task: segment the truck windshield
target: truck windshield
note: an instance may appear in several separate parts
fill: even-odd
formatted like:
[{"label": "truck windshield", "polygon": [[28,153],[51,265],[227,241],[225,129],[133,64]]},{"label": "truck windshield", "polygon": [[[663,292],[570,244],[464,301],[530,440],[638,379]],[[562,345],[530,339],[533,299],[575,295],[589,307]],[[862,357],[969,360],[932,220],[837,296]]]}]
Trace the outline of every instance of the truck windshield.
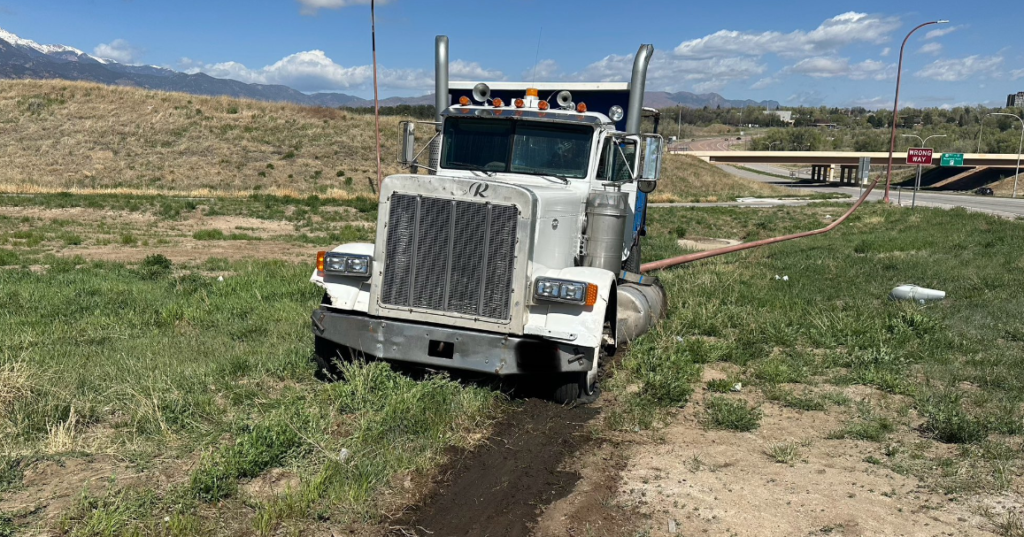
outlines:
[{"label": "truck windshield", "polygon": [[565,124],[495,119],[463,118],[448,118],[445,123],[441,164],[443,168],[558,176],[564,178],[586,178],[594,129],[588,126]]}]

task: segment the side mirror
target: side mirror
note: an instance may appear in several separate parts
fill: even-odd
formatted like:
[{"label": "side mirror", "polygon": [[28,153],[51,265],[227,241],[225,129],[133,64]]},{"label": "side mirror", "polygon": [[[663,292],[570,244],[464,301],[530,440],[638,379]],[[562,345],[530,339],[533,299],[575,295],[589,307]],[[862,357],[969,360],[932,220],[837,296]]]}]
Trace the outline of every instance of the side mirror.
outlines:
[{"label": "side mirror", "polygon": [[660,178],[660,174],[664,150],[664,139],[659,135],[645,135],[643,139],[644,146],[643,161],[643,165],[637,185],[640,191],[646,193],[651,193],[656,189],[657,183]]},{"label": "side mirror", "polygon": [[418,172],[418,164],[416,161],[416,156],[415,147],[416,143],[415,132],[415,123],[410,121],[402,121],[400,125],[401,145],[400,150],[399,163],[410,168],[410,172],[414,174]]}]

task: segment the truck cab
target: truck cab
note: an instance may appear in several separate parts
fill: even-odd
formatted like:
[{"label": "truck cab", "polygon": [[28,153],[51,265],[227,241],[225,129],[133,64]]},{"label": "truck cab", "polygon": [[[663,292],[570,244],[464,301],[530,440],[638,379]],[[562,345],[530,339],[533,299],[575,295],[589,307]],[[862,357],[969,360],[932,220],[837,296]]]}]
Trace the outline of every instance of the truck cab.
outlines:
[{"label": "truck cab", "polygon": [[[638,275],[647,196],[657,185],[663,149],[660,135],[640,133],[644,79],[653,48],[645,44],[637,54],[631,83],[570,84],[448,83],[447,37],[437,38],[437,119],[431,123],[404,122],[402,161],[411,173],[388,176],[382,183],[375,244],[352,243],[319,253],[312,282],[326,290],[323,302],[311,317],[319,366],[330,370],[333,361],[364,357],[439,369],[452,369],[502,376],[528,377],[544,386],[551,398],[562,404],[595,398],[600,360],[648,329],[664,310],[664,295],[654,280]],[[416,130],[425,127],[434,133],[417,156]],[[418,163],[423,152],[430,156],[427,165]]]}]

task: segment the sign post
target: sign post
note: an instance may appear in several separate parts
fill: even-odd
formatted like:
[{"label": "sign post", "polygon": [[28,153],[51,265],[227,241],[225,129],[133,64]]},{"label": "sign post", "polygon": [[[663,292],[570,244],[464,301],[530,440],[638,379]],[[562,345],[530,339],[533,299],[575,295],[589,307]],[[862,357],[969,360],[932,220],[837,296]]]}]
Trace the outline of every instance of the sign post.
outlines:
[{"label": "sign post", "polygon": [[916,208],[916,194],[920,187],[923,165],[931,165],[933,157],[933,150],[925,148],[909,148],[907,155],[907,164],[917,164],[917,172],[912,200],[912,208]]}]

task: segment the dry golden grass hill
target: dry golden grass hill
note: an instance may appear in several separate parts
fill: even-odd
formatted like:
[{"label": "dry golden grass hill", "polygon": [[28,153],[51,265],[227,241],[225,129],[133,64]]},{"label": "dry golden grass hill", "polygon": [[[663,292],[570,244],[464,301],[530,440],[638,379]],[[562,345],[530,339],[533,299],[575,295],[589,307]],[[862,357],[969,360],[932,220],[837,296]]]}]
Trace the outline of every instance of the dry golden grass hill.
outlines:
[{"label": "dry golden grass hill", "polygon": [[[102,191],[107,192],[234,196],[254,193],[346,197],[372,194],[371,183],[376,179],[373,117],[334,109],[219,97],[207,97],[57,80],[0,81],[0,192]],[[665,160],[664,181],[653,199],[657,201],[725,201],[736,197],[793,195],[782,188],[737,178],[692,157],[671,155]],[[381,117],[384,175],[401,171],[397,163],[399,117]]]},{"label": "dry golden grass hill", "polygon": [[[220,194],[263,193],[325,194],[341,197],[370,193],[370,181],[376,177],[375,166],[373,118],[334,109],[218,97],[206,97],[56,80],[0,81],[0,188],[9,192],[114,190]],[[398,118],[382,117],[385,173],[396,173]]]}]

